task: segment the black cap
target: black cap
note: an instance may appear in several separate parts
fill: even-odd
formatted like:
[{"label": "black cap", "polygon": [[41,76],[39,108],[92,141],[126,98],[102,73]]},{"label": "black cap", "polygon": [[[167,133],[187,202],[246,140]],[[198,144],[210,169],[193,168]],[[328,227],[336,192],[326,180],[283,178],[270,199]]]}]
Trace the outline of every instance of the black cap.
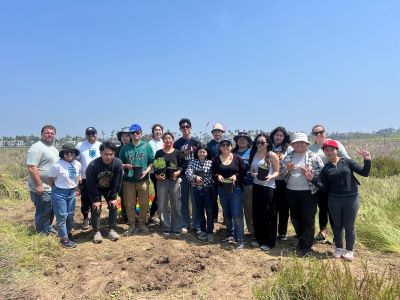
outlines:
[{"label": "black cap", "polygon": [[88,127],[85,132],[86,136],[87,135],[90,133],[92,133],[97,134],[97,130],[93,127]]}]

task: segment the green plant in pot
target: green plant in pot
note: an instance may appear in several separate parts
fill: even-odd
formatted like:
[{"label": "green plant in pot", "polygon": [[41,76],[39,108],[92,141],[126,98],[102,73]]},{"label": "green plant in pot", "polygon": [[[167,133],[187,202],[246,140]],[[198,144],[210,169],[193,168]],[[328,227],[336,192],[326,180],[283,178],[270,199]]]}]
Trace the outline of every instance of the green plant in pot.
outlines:
[{"label": "green plant in pot", "polygon": [[257,178],[258,179],[262,181],[265,181],[267,176],[268,176],[270,169],[270,167],[268,163],[264,163],[258,167],[258,171]]},{"label": "green plant in pot", "polygon": [[173,174],[174,173],[178,170],[177,163],[173,161],[171,161],[166,169],[166,179],[171,179]]},{"label": "green plant in pot", "polygon": [[233,180],[230,178],[225,178],[223,182],[223,190],[225,194],[232,194],[233,192],[233,186],[234,188]]},{"label": "green plant in pot", "polygon": [[155,174],[159,175],[167,173],[166,172],[166,163],[163,157],[158,157],[160,158],[155,159],[153,163],[154,171],[155,169]]}]

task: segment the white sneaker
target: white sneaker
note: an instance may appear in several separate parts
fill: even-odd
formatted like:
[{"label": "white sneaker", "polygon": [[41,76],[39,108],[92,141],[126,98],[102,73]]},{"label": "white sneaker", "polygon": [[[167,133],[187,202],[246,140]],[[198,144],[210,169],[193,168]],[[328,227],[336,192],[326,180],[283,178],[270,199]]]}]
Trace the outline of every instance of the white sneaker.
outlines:
[{"label": "white sneaker", "polygon": [[119,238],[119,236],[115,230],[111,229],[108,236],[111,241],[117,241]]},{"label": "white sneaker", "polygon": [[344,259],[348,261],[353,261],[354,257],[354,253],[355,252],[346,250],[345,254],[343,256]]},{"label": "white sneaker", "polygon": [[336,248],[333,253],[333,257],[336,259],[340,259],[342,257],[343,253],[343,248]]},{"label": "white sneaker", "polygon": [[261,250],[265,251],[269,251],[271,248],[270,247],[266,245],[263,245],[259,248],[261,248]]},{"label": "white sneaker", "polygon": [[255,240],[254,239],[251,243],[251,246],[255,247],[259,247],[260,246],[258,242]]},{"label": "white sneaker", "polygon": [[93,242],[97,244],[97,243],[101,243],[103,241],[102,236],[100,232],[101,231],[97,231],[94,236],[93,241]]},{"label": "white sneaker", "polygon": [[188,233],[188,229],[185,227],[182,228],[182,233],[184,234]]}]

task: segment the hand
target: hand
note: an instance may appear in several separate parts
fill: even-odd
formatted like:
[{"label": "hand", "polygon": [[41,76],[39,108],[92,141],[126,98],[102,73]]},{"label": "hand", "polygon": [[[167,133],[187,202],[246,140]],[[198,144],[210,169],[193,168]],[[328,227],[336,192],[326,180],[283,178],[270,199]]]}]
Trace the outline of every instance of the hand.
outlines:
[{"label": "hand", "polygon": [[162,180],[160,181],[165,180],[165,174],[163,173],[161,174],[155,174],[155,176],[157,180]]},{"label": "hand", "polygon": [[236,175],[232,175],[230,178],[234,184],[236,184],[234,183],[238,180],[237,179]]},{"label": "hand", "polygon": [[219,174],[217,178],[219,182],[223,183],[224,182],[224,178],[220,175]]},{"label": "hand", "polygon": [[129,169],[129,170],[133,169],[133,166],[130,164],[123,164],[123,168],[125,169]]},{"label": "hand", "polygon": [[309,182],[310,181],[314,178],[314,176],[313,172],[311,168],[302,168],[303,174]]},{"label": "hand", "polygon": [[250,173],[253,178],[256,178],[258,174],[257,172],[251,171],[251,173]]},{"label": "hand", "polygon": [[101,202],[96,202],[92,204],[92,208],[97,211],[100,212],[101,208]]},{"label": "hand", "polygon": [[195,179],[195,183],[199,185],[203,184],[203,178],[199,176],[196,176]]},{"label": "hand", "polygon": [[147,171],[143,172],[141,177],[140,178],[142,179],[147,176],[147,175],[149,171],[150,170],[145,170]]},{"label": "hand", "polygon": [[109,206],[114,208],[115,207],[117,206],[117,200],[116,199],[114,200],[109,201]]},{"label": "hand", "polygon": [[295,165],[294,163],[290,162],[288,163],[287,163],[286,167],[288,171],[290,171],[294,169]]},{"label": "hand", "polygon": [[271,179],[271,175],[267,175],[265,178],[265,181],[270,181]]},{"label": "hand", "polygon": [[371,155],[369,151],[362,149],[364,148],[359,147],[356,151],[358,154],[362,156],[364,160],[370,160],[372,159]]},{"label": "hand", "polygon": [[180,173],[179,169],[178,171],[174,172],[171,177],[171,180],[175,180],[179,177]]},{"label": "hand", "polygon": [[39,195],[43,193],[44,191],[44,189],[43,184],[38,185],[36,188],[36,192],[35,190],[36,194],[38,194]]}]

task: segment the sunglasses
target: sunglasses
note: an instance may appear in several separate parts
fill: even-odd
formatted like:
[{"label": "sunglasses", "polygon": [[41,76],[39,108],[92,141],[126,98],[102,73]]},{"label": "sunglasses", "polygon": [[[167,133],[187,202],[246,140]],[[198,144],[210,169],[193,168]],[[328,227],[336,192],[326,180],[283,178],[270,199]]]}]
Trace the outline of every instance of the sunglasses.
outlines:
[{"label": "sunglasses", "polygon": [[261,141],[257,141],[258,142],[255,144],[259,145],[263,145],[267,144],[267,142]]},{"label": "sunglasses", "polygon": [[136,135],[140,135],[141,133],[141,131],[134,131],[132,132],[131,133],[131,134]]},{"label": "sunglasses", "polygon": [[179,128],[183,129],[187,129],[192,128],[188,125],[183,125]]},{"label": "sunglasses", "polygon": [[88,131],[87,136],[93,135],[96,135],[96,133],[94,132],[89,132]]},{"label": "sunglasses", "polygon": [[228,143],[227,143],[221,143],[220,146],[223,147],[228,147],[232,145]]},{"label": "sunglasses", "polygon": [[74,155],[75,153],[76,152],[72,150],[68,150],[63,152],[65,156],[66,155]]},{"label": "sunglasses", "polygon": [[312,132],[312,133],[314,136],[323,135],[325,131],[323,130],[316,132]]}]

